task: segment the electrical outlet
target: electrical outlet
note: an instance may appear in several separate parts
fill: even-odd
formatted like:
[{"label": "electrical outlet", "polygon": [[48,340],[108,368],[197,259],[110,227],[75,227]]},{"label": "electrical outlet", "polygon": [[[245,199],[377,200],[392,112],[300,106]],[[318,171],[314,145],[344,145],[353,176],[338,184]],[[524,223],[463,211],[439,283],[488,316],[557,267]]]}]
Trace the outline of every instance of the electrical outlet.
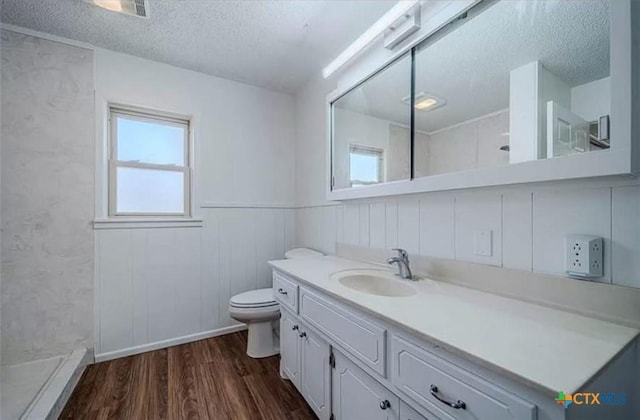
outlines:
[{"label": "electrical outlet", "polygon": [[571,234],[566,237],[565,243],[566,253],[565,270],[568,275],[573,277],[590,278],[603,277],[603,238],[590,235]]}]

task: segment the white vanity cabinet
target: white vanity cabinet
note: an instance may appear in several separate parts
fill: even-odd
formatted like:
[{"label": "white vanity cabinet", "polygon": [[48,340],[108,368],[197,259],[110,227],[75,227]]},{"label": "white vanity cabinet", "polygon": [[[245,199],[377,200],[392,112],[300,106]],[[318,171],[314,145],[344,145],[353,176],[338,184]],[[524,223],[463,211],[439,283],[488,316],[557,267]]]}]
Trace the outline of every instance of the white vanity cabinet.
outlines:
[{"label": "white vanity cabinet", "polygon": [[[274,271],[274,295],[281,305],[280,333],[281,337],[281,375],[293,383],[319,418],[323,420],[415,420],[430,419],[451,420],[456,419],[537,420],[536,406],[489,382],[448,362],[406,339],[400,331],[357,309],[353,308],[282,273]],[[449,402],[452,397],[454,405],[458,400],[465,403],[464,407],[453,408]],[[432,385],[439,387],[436,393]]]},{"label": "white vanity cabinet", "polygon": [[[402,332],[317,290],[300,284],[295,279],[274,270],[274,295],[281,305],[281,376],[291,380],[320,419],[347,420],[372,419],[381,420],[421,418],[446,420],[459,419],[525,420],[537,420],[536,406],[497,385],[493,384],[425,349],[430,347],[417,345],[405,337]],[[419,413],[404,401],[413,401],[413,407],[424,409]]]},{"label": "white vanity cabinet", "polygon": [[[554,392],[519,380],[508,372],[491,369],[448,349],[445,343],[436,343],[422,336],[417,336],[410,328],[388,321],[383,317],[343,299],[332,291],[281,272],[274,270],[274,295],[281,304],[281,376],[291,380],[320,419],[327,420],[586,420],[624,420],[636,417],[634,405],[586,407],[577,406],[566,409],[554,400]],[[635,395],[637,389],[629,372],[637,370],[637,347],[634,343],[598,376],[593,378],[583,391],[618,389],[624,390],[629,395]]]}]

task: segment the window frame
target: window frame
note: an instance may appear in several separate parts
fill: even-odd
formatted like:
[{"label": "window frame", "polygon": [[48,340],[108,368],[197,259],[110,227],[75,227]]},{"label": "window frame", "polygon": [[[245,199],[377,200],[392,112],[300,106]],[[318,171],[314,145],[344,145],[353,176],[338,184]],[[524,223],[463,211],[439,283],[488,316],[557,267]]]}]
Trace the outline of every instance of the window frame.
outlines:
[{"label": "window frame", "polygon": [[377,181],[373,182],[359,182],[354,185],[354,181],[358,181],[351,178],[351,165],[349,168],[349,180],[351,188],[379,184],[384,182],[385,174],[385,150],[380,148],[353,143],[349,143],[349,156],[351,161],[351,154],[357,154],[369,156],[375,156],[377,159]]},{"label": "window frame", "polygon": [[[191,123],[190,119],[171,116],[160,112],[127,108],[122,106],[110,105],[108,109],[108,154],[108,216],[113,218],[134,217],[142,218],[147,217],[171,217],[190,218],[192,213],[191,203],[192,173],[191,150],[190,143]],[[183,173],[183,203],[184,212],[117,212],[117,171],[118,167],[176,172]],[[117,123],[118,115],[131,120],[179,127],[184,129],[184,166],[169,164],[156,164],[137,161],[119,161],[117,157],[118,137]]]}]

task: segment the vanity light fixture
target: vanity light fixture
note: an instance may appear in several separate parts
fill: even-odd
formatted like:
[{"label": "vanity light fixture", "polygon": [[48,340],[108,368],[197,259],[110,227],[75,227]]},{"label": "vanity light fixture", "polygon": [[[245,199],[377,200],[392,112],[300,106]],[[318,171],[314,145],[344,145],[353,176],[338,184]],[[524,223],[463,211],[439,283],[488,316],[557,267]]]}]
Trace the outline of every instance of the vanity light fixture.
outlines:
[{"label": "vanity light fixture", "polygon": [[403,42],[407,38],[420,29],[421,25],[421,14],[420,3],[416,4],[387,28],[384,32],[384,47],[389,50],[392,50]]},{"label": "vanity light fixture", "polygon": [[[441,107],[446,104],[446,100],[429,93],[421,92],[415,95],[414,108],[421,111],[430,111]],[[401,99],[405,104],[409,104],[411,99],[409,94]]]},{"label": "vanity light fixture", "polygon": [[325,79],[329,77],[364,49],[379,36],[383,34],[387,29],[412,10],[419,2],[419,0],[400,0],[366,31],[340,54],[328,65],[323,70],[323,76]]},{"label": "vanity light fixture", "polygon": [[147,0],[83,0],[87,3],[92,4],[110,11],[126,14],[143,18],[148,18],[148,5]]}]

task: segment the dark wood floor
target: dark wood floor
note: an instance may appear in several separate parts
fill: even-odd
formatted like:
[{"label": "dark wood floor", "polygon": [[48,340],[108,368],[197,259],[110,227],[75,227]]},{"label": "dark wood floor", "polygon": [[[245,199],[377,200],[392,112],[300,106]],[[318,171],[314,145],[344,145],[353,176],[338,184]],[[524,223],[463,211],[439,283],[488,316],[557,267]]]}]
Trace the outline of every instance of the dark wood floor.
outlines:
[{"label": "dark wood floor", "polygon": [[292,384],[280,378],[278,371],[279,356],[254,360],[246,355],[246,332],[241,332],[92,365],[87,368],[59,419],[124,419],[128,420],[185,419],[266,419],[281,420],[316,419],[316,417]]}]

